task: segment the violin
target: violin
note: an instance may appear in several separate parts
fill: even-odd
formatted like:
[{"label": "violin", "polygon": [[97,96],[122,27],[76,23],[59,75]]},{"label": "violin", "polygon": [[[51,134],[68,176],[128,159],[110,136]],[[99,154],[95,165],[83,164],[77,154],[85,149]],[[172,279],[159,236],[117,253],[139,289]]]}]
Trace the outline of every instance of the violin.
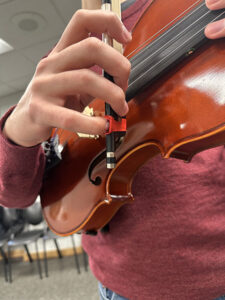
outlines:
[{"label": "violin", "polygon": [[[49,173],[43,184],[41,192],[41,202],[44,216],[50,228],[59,235],[67,235],[77,232],[95,233],[106,225],[122,206],[134,201],[131,189],[133,178],[140,167],[157,155],[161,155],[164,159],[172,157],[190,162],[193,156],[198,152],[225,144],[225,43],[223,39],[210,41],[204,35],[204,29],[207,24],[225,17],[225,10],[209,11],[205,5],[205,0],[154,0],[132,31],[133,40],[126,46],[124,54],[130,59],[132,66],[126,98],[129,103],[129,112],[127,116],[127,132],[125,136],[116,138],[116,152],[117,161],[116,166],[113,170],[106,169],[105,156],[105,137],[80,137],[78,134],[59,129],[57,133],[59,138],[60,145],[64,146],[62,153],[62,161],[53,169]],[[104,102],[97,98],[90,106],[89,110],[95,115],[104,115]]]}]

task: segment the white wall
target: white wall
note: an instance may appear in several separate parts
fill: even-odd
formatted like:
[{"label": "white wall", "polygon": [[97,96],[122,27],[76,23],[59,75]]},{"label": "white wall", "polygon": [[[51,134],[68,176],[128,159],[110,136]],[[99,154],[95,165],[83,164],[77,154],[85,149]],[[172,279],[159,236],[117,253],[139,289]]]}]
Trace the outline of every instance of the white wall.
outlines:
[{"label": "white wall", "polygon": [[0,97],[0,116],[1,116],[12,106],[16,104],[17,104],[24,92],[22,91],[20,92],[16,92],[18,93],[8,95],[4,97]]}]

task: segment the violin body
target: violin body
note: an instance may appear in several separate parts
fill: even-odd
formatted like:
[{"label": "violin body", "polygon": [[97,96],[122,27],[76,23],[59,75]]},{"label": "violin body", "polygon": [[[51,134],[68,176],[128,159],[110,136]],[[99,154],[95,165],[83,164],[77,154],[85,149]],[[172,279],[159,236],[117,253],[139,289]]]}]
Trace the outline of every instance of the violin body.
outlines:
[{"label": "violin body", "polygon": [[[112,170],[106,169],[105,159],[96,165],[91,176],[101,178],[101,183],[97,185],[91,182],[89,176],[89,168],[92,162],[105,148],[105,137],[94,139],[80,137],[76,134],[63,130],[59,132],[60,144],[67,143],[62,153],[62,161],[49,174],[43,185],[41,192],[41,201],[45,218],[50,228],[59,235],[67,235],[80,231],[86,232],[100,229],[109,222],[121,206],[134,201],[131,189],[133,177],[140,167],[156,155],[160,155],[164,158],[174,157],[189,162],[193,156],[200,151],[225,144],[225,41],[223,39],[208,42],[192,55],[175,67],[171,69],[159,79],[139,93],[129,102],[129,112],[127,116],[127,132],[122,143],[116,151],[117,163],[116,168]],[[173,24],[173,20],[181,18],[195,6],[195,0],[155,0],[146,11],[141,20],[137,23],[133,32],[133,41],[126,47],[124,55],[130,57],[135,54],[137,47],[142,44],[152,35],[149,44]],[[96,99],[91,106],[96,114],[104,114],[104,102]]]}]

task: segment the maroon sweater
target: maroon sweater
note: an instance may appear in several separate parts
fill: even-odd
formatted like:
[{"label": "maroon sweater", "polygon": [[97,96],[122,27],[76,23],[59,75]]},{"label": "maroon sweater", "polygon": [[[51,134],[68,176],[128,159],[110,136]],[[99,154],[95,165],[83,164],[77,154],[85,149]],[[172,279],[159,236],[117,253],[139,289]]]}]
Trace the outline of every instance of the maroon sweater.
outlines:
[{"label": "maroon sweater", "polygon": [[[89,256],[91,269],[97,278],[106,286],[118,293],[132,300],[210,300],[225,294],[225,174],[224,169],[225,155],[224,147],[209,150],[195,156],[192,162],[188,164],[172,159],[165,160],[159,157],[153,159],[138,172],[133,183],[133,191],[136,201],[131,205],[123,206],[110,223],[110,232],[106,234],[99,233],[96,237],[83,236],[83,245]],[[44,168],[44,156],[40,147],[26,148],[13,145],[0,133],[0,203],[6,206],[15,207],[23,207],[32,203],[36,197],[41,185],[42,176]],[[124,12],[123,17],[126,26],[130,29],[145,7],[145,0],[139,0]],[[1,129],[7,115],[1,121]]]}]

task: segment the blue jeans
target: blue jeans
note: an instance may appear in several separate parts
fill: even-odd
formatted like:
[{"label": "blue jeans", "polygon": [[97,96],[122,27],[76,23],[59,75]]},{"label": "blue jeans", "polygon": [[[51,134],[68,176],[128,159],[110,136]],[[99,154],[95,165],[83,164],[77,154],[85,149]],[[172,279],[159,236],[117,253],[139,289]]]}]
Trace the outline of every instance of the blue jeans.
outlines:
[{"label": "blue jeans", "polygon": [[[100,283],[99,284],[99,288],[100,300],[130,300],[128,299],[123,297],[117,294],[105,287]],[[225,295],[224,295],[220,297],[213,300],[225,300]]]},{"label": "blue jeans", "polygon": [[130,300],[119,295],[105,287],[100,283],[99,284],[99,288],[100,300]]}]

